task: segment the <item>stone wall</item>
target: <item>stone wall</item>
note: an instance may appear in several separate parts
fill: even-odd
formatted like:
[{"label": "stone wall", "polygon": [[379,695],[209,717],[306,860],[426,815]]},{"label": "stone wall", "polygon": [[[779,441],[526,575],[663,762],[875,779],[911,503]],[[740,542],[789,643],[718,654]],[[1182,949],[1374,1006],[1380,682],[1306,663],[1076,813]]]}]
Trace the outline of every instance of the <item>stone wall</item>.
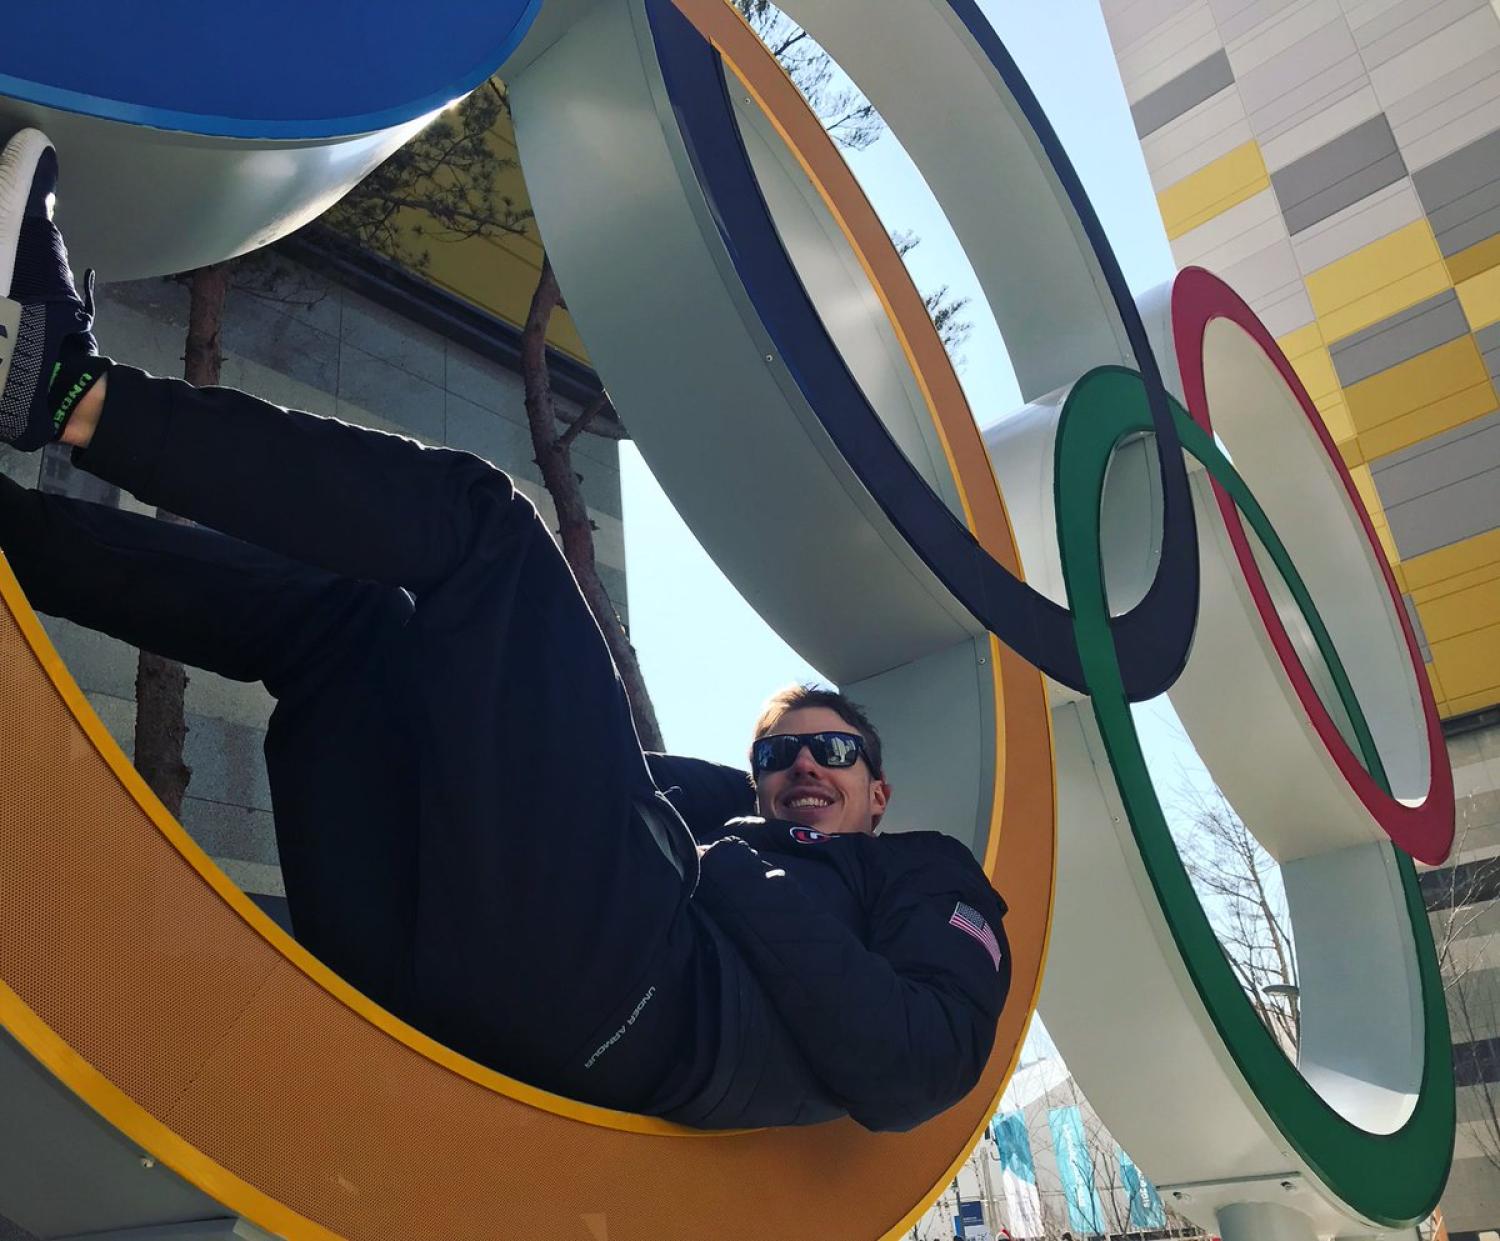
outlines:
[{"label": "stone wall", "polygon": [[[507,471],[550,521],[553,511],[532,456],[520,377],[512,369],[304,267],[280,260],[256,263],[230,297],[224,321],[222,382],[281,404],[473,452]],[[262,687],[190,671],[186,759],[193,772],[182,816],[185,827],[231,878],[281,921],[285,911],[261,747],[272,700]],[[187,289],[175,280],[148,280],[100,287],[97,331],[105,353],[158,374],[181,375],[187,311]],[[122,643],[61,620],[44,618],[49,634],[94,707],[128,755],[132,749],[136,652]],[[601,575],[621,614],[625,614],[624,550],[617,446],[612,441],[584,434],[574,444],[574,458],[594,522]],[[0,472],[26,485],[145,512],[145,506],[71,466],[66,449],[24,456],[0,445]],[[266,479],[266,503],[276,503],[276,479]]]}]

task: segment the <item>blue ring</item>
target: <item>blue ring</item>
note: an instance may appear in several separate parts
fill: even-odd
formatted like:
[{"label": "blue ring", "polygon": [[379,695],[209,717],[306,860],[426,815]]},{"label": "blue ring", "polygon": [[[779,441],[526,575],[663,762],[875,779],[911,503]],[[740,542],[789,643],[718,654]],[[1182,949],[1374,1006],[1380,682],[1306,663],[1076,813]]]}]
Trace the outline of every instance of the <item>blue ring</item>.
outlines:
[{"label": "blue ring", "polygon": [[[75,0],[66,19],[70,29],[87,31],[87,47],[108,55],[83,54],[42,5],[11,14],[0,58],[0,96],[119,123],[228,139],[286,141],[344,138],[386,130],[433,112],[474,89],[501,65],[527,34],[543,0],[495,0],[486,8],[449,3],[424,18],[425,37],[416,40],[407,26],[411,13],[371,0],[347,23],[333,6],[309,9],[281,0],[262,0],[253,18],[238,4],[192,8],[193,21],[176,20],[186,0],[155,0],[144,9],[90,0]],[[360,47],[390,47],[386,67],[399,66],[399,75],[375,76],[369,53]],[[229,49],[203,64],[204,47]],[[351,44],[334,51],[341,25]],[[229,73],[230,58],[236,66],[254,66],[254,72]]]},{"label": "blue ring", "polygon": [[[974,618],[1029,662],[1072,689],[1088,690],[1070,613],[998,565],[918,473],[877,416],[828,333],[781,241],[755,175],[736,122],[719,55],[670,0],[645,0],[666,90],[697,177],[737,274],[792,377],[845,459],[907,542]],[[1183,457],[1157,364],[1134,302],[1083,188],[1023,77],[972,0],[947,0],[1003,79],[1030,124],[1077,215],[1122,318],[1149,396],[1163,483],[1164,532],[1161,558],[1151,587],[1136,608],[1111,622],[1128,694],[1134,701],[1154,697],[1176,681],[1186,663],[1197,617],[1198,573],[1197,537]]]}]

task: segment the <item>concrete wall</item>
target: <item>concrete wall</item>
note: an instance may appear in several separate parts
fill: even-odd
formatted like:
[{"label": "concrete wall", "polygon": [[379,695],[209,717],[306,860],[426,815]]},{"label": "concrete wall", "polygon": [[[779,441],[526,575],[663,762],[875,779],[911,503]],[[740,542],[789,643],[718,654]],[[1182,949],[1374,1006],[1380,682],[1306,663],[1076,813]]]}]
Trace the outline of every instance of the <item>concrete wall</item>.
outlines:
[{"label": "concrete wall", "polygon": [[[271,276],[259,267],[250,287],[232,293],[225,317],[223,382],[289,406],[474,452],[508,471],[550,520],[553,511],[532,456],[520,377],[513,371],[305,269],[279,260]],[[192,670],[187,695],[189,732],[185,757],[193,772],[183,813],[184,826],[235,882],[279,916],[282,889],[261,747],[272,701],[263,688]],[[163,375],[181,375],[187,304],[186,289],[176,282],[152,280],[101,287],[97,328],[103,350],[119,359]],[[128,755],[132,748],[136,652],[119,641],[46,617],[47,630],[94,707]],[[617,447],[610,441],[584,434],[574,444],[574,459],[594,521],[601,574],[622,615],[625,611],[624,551]],[[23,484],[143,511],[143,506],[71,466],[64,450],[24,456],[0,445],[0,471]],[[267,503],[275,503],[275,479],[267,480]]]},{"label": "concrete wall", "polygon": [[1442,1203],[1446,1221],[1456,1241],[1468,1234],[1500,1229],[1500,1059],[1500,992],[1500,903],[1490,895],[1500,888],[1500,720],[1450,736],[1448,746],[1455,778],[1458,807],[1456,845],[1448,867],[1426,872],[1422,879],[1436,944],[1445,961],[1456,1066],[1459,1075],[1457,1136],[1453,1171]]}]

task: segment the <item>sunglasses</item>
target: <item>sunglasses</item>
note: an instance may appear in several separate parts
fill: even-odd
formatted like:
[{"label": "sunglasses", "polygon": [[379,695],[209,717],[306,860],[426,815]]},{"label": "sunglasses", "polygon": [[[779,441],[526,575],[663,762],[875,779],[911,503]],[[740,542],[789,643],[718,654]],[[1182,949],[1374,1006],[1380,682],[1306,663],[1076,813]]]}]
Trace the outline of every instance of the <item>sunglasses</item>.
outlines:
[{"label": "sunglasses", "polygon": [[776,734],[759,738],[752,744],[751,755],[753,768],[758,773],[784,770],[793,764],[803,747],[807,748],[814,761],[825,768],[845,768],[853,766],[863,755],[868,763],[863,737],[839,730],[803,734]]}]

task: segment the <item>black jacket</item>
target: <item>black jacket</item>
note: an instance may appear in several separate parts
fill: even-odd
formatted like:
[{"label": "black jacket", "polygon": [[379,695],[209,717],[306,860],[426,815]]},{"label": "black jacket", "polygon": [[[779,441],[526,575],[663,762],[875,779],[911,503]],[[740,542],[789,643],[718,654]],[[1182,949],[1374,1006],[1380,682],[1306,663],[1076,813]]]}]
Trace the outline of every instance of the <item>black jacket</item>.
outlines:
[{"label": "black jacket", "polygon": [[692,902],[719,948],[722,1023],[711,1084],[669,1110],[672,1117],[704,1128],[809,1123],[846,1113],[869,1130],[907,1130],[943,1111],[969,1092],[987,1063],[1010,978],[1010,961],[1001,921],[1005,908],[967,848],[936,832],[827,836],[795,824],[735,816],[754,808],[746,774],[696,760],[652,756],[653,773],[699,842],[707,845]]}]

